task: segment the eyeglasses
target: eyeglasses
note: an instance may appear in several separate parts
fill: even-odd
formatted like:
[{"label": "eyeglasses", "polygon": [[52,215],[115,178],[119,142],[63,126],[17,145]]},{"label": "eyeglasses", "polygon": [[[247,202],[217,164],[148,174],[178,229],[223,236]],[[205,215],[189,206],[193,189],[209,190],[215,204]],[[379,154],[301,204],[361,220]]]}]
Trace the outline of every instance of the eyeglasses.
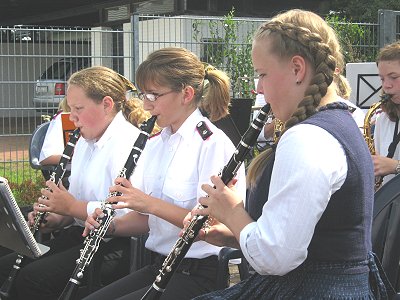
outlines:
[{"label": "eyeglasses", "polygon": [[174,92],[176,91],[172,90],[171,91],[160,94],[154,93],[139,93],[138,95],[139,99],[143,100],[146,99],[151,102],[157,101],[156,100],[160,97]]}]

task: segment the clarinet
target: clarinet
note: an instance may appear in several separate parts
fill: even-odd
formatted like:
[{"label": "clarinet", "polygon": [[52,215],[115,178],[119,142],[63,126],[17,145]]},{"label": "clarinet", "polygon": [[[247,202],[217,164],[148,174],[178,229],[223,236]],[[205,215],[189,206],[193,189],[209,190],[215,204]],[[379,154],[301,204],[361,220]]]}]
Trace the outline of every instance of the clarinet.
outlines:
[{"label": "clarinet", "polygon": [[[103,201],[101,208],[105,217],[99,218],[99,216],[96,220],[100,225],[99,227],[91,231],[84,241],[84,247],[80,251],[80,256],[76,261],[76,266],[66,286],[58,299],[60,300],[73,299],[84,275],[85,268],[89,265],[91,261],[98,249],[101,241],[105,235],[116,213],[112,206],[113,203]],[[136,141],[135,142],[127,160],[118,177],[129,178],[133,172],[137,164],[139,158],[155,125],[157,116],[153,116],[140,126],[141,131]],[[114,192],[108,194],[107,198],[115,196],[120,196],[121,192]]]},{"label": "clarinet", "polygon": [[[206,223],[208,216],[199,215],[195,215],[192,219],[180,238],[177,241],[163,263],[158,275],[152,285],[141,299],[150,299],[152,300],[160,298],[172,276],[185,256],[193,243],[200,230]],[[233,155],[227,164],[223,169],[220,176],[223,182],[227,184],[235,177],[239,168],[249,152],[257,141],[257,138],[264,125],[267,120],[268,113],[270,109],[270,105],[266,104],[260,111],[247,130],[244,134]],[[198,209],[204,208],[205,207],[199,204]]]},{"label": "clarinet", "polygon": [[[64,176],[66,171],[67,164],[71,159],[75,145],[80,135],[80,129],[78,128],[71,133],[70,132],[70,137],[58,164],[53,172],[51,173],[50,178],[51,181],[58,185]],[[1,287],[0,290],[0,296],[5,299],[10,296],[10,292],[21,265],[25,257],[19,254],[16,260],[8,277]],[[30,230],[33,235],[35,235],[39,229],[41,224],[46,216],[46,212],[37,212],[34,219],[34,223],[30,226]],[[42,195],[42,199],[47,199],[47,197]],[[45,190],[50,190],[47,186]]]}]

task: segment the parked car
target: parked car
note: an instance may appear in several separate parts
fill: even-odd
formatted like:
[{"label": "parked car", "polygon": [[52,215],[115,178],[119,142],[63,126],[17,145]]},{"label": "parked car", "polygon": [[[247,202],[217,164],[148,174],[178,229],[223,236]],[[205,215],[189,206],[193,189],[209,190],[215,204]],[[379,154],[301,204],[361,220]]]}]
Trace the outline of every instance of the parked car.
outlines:
[{"label": "parked car", "polygon": [[37,111],[51,113],[56,111],[59,103],[65,96],[67,81],[71,74],[81,69],[88,67],[90,63],[89,58],[64,58],[66,59],[61,59],[55,62],[43,72],[38,80],[36,81],[33,102]]}]

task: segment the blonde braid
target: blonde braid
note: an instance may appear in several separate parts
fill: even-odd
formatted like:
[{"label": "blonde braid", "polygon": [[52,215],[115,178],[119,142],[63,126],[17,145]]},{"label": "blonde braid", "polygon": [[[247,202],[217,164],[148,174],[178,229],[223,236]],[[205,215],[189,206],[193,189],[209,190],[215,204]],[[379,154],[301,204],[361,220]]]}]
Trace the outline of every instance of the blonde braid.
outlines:
[{"label": "blonde braid", "polygon": [[[315,73],[313,78],[311,79],[309,87],[306,89],[305,94],[297,109],[285,124],[282,134],[291,127],[303,121],[314,114],[315,114],[322,98],[326,95],[328,87],[332,82],[336,64],[335,58],[331,54],[330,47],[323,40],[319,34],[305,27],[300,25],[295,22],[290,23],[286,22],[283,14],[278,16],[276,20],[263,24],[255,35],[255,39],[266,38],[271,38],[273,41],[272,52],[279,56],[288,58],[296,55],[300,55],[309,61],[313,68]],[[254,159],[249,167],[247,179],[249,186],[254,186],[261,171],[263,170],[268,158],[271,154],[272,150],[266,150]]]}]

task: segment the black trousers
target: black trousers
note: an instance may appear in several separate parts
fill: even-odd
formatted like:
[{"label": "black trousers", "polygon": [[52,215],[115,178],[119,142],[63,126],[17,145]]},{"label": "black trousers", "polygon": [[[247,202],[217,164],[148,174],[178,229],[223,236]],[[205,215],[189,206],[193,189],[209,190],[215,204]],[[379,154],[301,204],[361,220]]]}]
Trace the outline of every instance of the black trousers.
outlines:
[{"label": "black trousers", "polygon": [[[211,256],[203,259],[184,259],[179,267],[169,282],[166,289],[162,294],[161,299],[182,300],[189,299],[216,289],[216,284],[218,261],[217,256]],[[145,267],[95,292],[83,300],[110,300],[108,299],[129,300],[140,299],[146,292],[154,281],[158,274],[165,257],[157,254],[153,254],[153,264]]]},{"label": "black trousers", "polygon": [[[83,246],[83,239],[81,235],[83,230],[81,226],[73,226],[61,231],[55,238],[43,243],[50,247],[49,252],[35,260],[25,258],[13,286],[11,299],[57,299],[66,285],[76,265],[76,260],[80,255],[79,251]],[[106,242],[102,242],[96,255],[101,253],[104,257],[104,261],[101,267],[101,278],[105,278],[103,284],[107,284],[124,276],[129,273],[129,238],[116,238]],[[16,259],[17,255],[13,253],[0,258],[0,283],[2,284],[6,279]],[[85,285],[85,280],[81,283]]]}]

